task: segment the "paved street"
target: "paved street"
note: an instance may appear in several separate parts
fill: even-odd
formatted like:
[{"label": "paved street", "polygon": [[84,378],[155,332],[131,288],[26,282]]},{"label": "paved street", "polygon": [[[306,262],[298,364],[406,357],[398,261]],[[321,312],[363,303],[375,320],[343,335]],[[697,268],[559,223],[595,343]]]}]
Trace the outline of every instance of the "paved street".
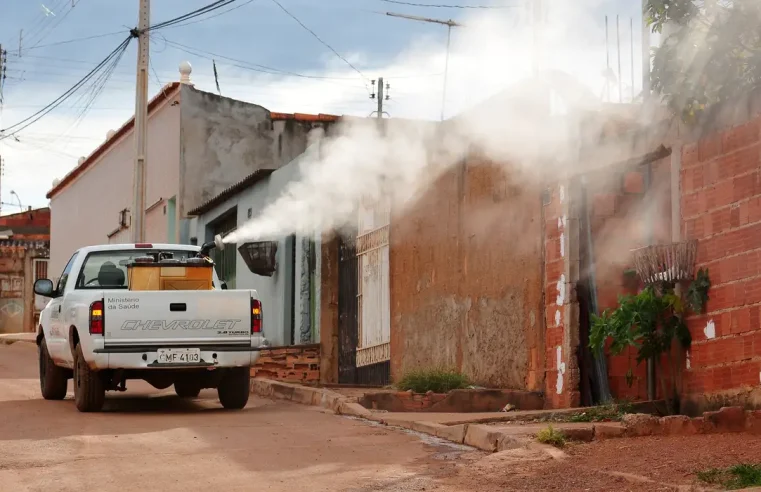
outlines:
[{"label": "paved street", "polygon": [[[419,490],[430,487],[436,477],[445,478],[464,457],[449,447],[429,446],[415,436],[327,414],[310,407],[252,398],[244,412],[224,412],[217,402],[215,390],[206,392],[199,401],[183,401],[175,396],[172,389],[158,392],[147,385],[133,382],[128,392],[121,394],[110,393],[104,414],[79,414],[70,396],[63,402],[44,401],[39,394],[35,346],[26,342],[0,346],[0,491],[117,491],[263,490]],[[442,490],[468,490],[440,483]]]}]

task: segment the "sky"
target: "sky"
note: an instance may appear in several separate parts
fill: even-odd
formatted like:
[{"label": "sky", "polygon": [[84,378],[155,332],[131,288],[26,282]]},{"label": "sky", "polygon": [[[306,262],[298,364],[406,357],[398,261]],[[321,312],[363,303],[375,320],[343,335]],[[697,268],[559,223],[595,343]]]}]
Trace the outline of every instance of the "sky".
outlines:
[{"label": "sky", "polygon": [[[459,114],[531,74],[533,63],[533,26],[529,0],[411,0],[407,3],[491,7],[487,8],[454,8],[413,6],[386,0],[288,0],[267,0],[236,0],[233,4],[183,25],[157,30],[151,36],[151,61],[150,98],[165,84],[179,79],[178,64],[190,61],[195,88],[216,93],[212,60],[216,62],[221,95],[255,103],[277,112],[325,113],[369,116],[378,103],[370,98],[371,81],[383,76],[391,87],[383,108],[387,116],[436,120],[441,118],[447,39],[447,26],[386,16],[390,12],[460,22],[463,26],[452,28],[443,112],[446,118]],[[0,130],[28,117],[66,92],[122,42],[136,23],[139,0],[4,0],[0,20],[0,42],[7,53],[0,116]],[[89,105],[92,90],[75,93],[56,109],[12,138],[0,139],[0,152],[4,165],[0,183],[1,214],[15,213],[20,206],[47,207],[46,195],[54,179],[60,179],[103,142],[109,130],[118,128],[134,114],[136,44],[133,40],[96,99]],[[547,8],[542,66],[568,72],[599,98],[605,99],[605,15],[610,17],[609,53],[612,70],[618,72],[614,18],[620,15],[622,100],[631,100],[631,68],[630,17],[634,23],[634,94],[641,89],[641,10],[638,0],[545,0]],[[151,23],[155,24],[207,5],[212,0],[152,0]],[[613,83],[610,98],[618,102],[618,87]]]}]

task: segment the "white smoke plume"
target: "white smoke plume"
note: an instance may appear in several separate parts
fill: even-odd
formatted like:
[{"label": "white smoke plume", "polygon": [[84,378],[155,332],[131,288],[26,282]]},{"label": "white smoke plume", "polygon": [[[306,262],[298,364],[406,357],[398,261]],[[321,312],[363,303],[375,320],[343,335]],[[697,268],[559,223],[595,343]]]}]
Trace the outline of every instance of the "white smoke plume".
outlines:
[{"label": "white smoke plume", "polygon": [[[495,163],[510,163],[511,171],[527,179],[555,176],[569,165],[567,156],[573,156],[578,117],[599,108],[604,66],[604,38],[599,39],[602,21],[593,19],[593,1],[556,2],[544,28],[544,68],[532,76],[534,31],[523,15],[490,13],[468,19],[450,61],[452,99],[469,99],[469,109],[442,123],[389,119],[380,124],[373,119],[346,118],[326,135],[316,135],[315,142],[300,159],[301,176],[255,218],[223,239],[229,243],[279,238],[293,233],[309,235],[322,231],[337,230],[356,221],[359,203],[389,200],[394,213],[399,214],[438,177],[473,151]],[[412,50],[401,56],[408,65],[423,64],[430,55],[429,50],[421,49],[422,53]],[[488,78],[495,71],[495,63],[504,76],[495,86]],[[499,94],[490,99],[487,92]]]}]

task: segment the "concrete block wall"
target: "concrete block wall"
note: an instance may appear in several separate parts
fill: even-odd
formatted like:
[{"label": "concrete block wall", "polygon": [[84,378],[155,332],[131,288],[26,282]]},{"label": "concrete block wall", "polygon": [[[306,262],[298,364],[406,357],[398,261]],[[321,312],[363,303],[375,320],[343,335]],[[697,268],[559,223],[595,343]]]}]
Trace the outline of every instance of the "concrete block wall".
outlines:
[{"label": "concrete block wall", "polygon": [[733,403],[761,407],[761,119],[757,117],[746,123],[714,133],[683,147],[681,177],[682,231],[685,239],[698,239],[698,267],[708,268],[712,284],[705,314],[688,319],[694,342],[685,362],[684,384],[688,409],[698,411],[721,404]]}]

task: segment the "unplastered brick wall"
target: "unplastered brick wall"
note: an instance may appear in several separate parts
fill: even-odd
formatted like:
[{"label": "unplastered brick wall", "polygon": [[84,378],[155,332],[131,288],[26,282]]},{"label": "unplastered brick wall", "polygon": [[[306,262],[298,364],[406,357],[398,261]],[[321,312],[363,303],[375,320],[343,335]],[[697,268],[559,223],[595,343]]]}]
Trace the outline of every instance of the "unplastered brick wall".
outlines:
[{"label": "unplastered brick wall", "polygon": [[[757,117],[747,123],[712,134],[682,148],[681,195],[684,238],[698,240],[698,267],[708,268],[712,285],[705,314],[688,319],[693,342],[686,361],[684,381],[688,404],[700,411],[715,402],[732,400],[761,407],[761,216],[760,121]],[[722,394],[726,399],[710,397]]]},{"label": "unplastered brick wall", "polygon": [[545,406],[549,408],[563,408],[579,406],[580,401],[578,364],[576,355],[578,344],[578,305],[575,298],[574,285],[571,278],[573,261],[577,263],[576,273],[578,270],[578,255],[569,250],[571,246],[578,244],[578,220],[570,214],[568,190],[567,185],[561,184],[547,189],[544,206],[545,232]]},{"label": "unplastered brick wall", "polygon": [[320,379],[320,344],[315,344],[297,346],[279,347],[261,351],[258,360],[251,370],[251,376],[289,382],[308,383],[318,383]]}]

